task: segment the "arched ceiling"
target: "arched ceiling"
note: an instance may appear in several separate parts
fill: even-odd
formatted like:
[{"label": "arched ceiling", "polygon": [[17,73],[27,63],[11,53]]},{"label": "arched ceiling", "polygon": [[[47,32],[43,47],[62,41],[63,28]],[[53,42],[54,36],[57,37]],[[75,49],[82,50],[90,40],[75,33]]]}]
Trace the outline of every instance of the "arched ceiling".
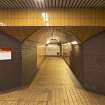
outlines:
[{"label": "arched ceiling", "polygon": [[1,0],[0,3],[0,8],[42,8],[40,9],[45,8],[105,8],[105,0]]},{"label": "arched ceiling", "polygon": [[57,27],[37,27],[31,26],[33,27],[0,27],[0,31],[5,33],[17,39],[21,42],[22,42],[29,37],[32,37],[30,38],[35,40],[33,41],[40,42],[45,42],[48,37],[49,39],[50,35],[51,37],[52,31],[53,30],[55,34],[59,37],[60,37],[61,41],[61,42],[65,42],[75,40],[75,39],[80,41],[83,42],[89,38],[99,33],[100,32],[105,31],[105,27],[80,27],[82,26],[78,27],[80,26],[76,27],[59,27],[61,26]]},{"label": "arched ceiling", "polygon": [[19,40],[19,41],[23,41],[24,40],[35,32],[41,28],[42,27],[0,27],[0,31],[5,33]]},{"label": "arched ceiling", "polygon": [[46,43],[48,39],[49,40],[52,36],[53,38],[53,35],[59,38],[59,41],[62,43],[64,43],[72,40],[72,37],[76,37],[73,35],[71,36],[70,34],[68,39],[66,38],[66,34],[64,32],[60,32],[60,31],[55,29],[51,27],[46,27],[42,29],[41,29],[37,32],[32,34],[29,38],[28,40],[37,42]]},{"label": "arched ceiling", "polygon": [[[75,27],[54,27],[57,29],[62,32],[66,33],[68,35],[73,34],[71,35],[75,35],[81,42],[83,42],[89,38],[90,38],[95,35],[105,30],[105,27],[93,27],[89,26],[91,27],[87,26],[83,27],[84,26],[79,26]],[[68,37],[67,36],[67,38],[68,38]]]}]

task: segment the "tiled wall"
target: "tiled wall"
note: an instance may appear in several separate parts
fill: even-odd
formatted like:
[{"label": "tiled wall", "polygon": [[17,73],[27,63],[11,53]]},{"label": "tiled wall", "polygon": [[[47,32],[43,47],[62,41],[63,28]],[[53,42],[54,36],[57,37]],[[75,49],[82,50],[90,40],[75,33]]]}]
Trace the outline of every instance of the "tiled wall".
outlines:
[{"label": "tiled wall", "polygon": [[37,58],[36,53],[36,43],[31,41],[28,41],[28,39],[23,42],[25,43],[22,43],[22,85],[29,85],[34,77],[37,71],[37,63],[36,56]]},{"label": "tiled wall", "polygon": [[104,93],[105,95],[105,32],[101,32],[103,33],[100,33],[94,37],[89,40],[86,41],[83,45],[83,57],[84,59],[83,58],[84,63],[83,61],[84,77],[84,85],[87,89],[95,91],[100,93]]},{"label": "tiled wall", "polygon": [[79,79],[82,84],[84,80],[83,77],[84,75],[83,72],[84,74],[83,69],[83,65],[84,67],[83,62],[83,57],[82,52],[83,50],[81,45],[72,45],[72,49],[71,58],[71,68],[74,73],[78,79]]},{"label": "tiled wall", "polygon": [[71,66],[72,70],[76,76],[80,81],[85,88],[92,91],[96,91],[94,92],[105,94],[105,80],[104,82],[105,78],[105,32],[100,32],[102,33],[99,33],[93,37],[89,39],[80,45],[73,45],[72,47],[71,62]]},{"label": "tiled wall", "polygon": [[44,56],[40,56],[43,55],[44,51],[43,46],[42,48],[39,46],[37,46],[40,41],[40,39],[43,34],[45,30],[41,29],[43,30],[39,30],[39,31],[34,33],[27,38],[22,44],[22,68],[23,66],[22,71],[22,85],[29,85],[32,81],[35,76],[36,72],[37,73],[40,63],[41,63]]},{"label": "tiled wall", "polygon": [[45,51],[46,49],[44,44],[37,44],[37,67],[39,70],[40,66],[44,60],[45,58]]},{"label": "tiled wall", "polygon": [[62,44],[62,55],[66,62],[70,65],[71,63],[71,58],[72,46],[70,43],[64,43],[66,44]]},{"label": "tiled wall", "polygon": [[15,39],[11,37],[6,34],[2,33],[0,33],[0,48],[10,48],[11,50],[11,55],[12,59],[10,60],[3,60],[1,61],[0,59],[0,91],[3,90],[11,89],[12,88],[16,88],[20,86],[21,84],[21,59],[22,61],[21,56],[21,43]]}]

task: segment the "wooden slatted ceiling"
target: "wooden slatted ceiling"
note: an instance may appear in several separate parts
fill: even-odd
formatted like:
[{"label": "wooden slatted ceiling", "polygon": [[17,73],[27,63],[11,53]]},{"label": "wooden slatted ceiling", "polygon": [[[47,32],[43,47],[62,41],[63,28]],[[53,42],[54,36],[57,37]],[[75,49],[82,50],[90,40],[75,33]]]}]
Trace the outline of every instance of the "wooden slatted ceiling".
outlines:
[{"label": "wooden slatted ceiling", "polygon": [[105,0],[0,0],[0,8],[104,8],[105,6]]}]

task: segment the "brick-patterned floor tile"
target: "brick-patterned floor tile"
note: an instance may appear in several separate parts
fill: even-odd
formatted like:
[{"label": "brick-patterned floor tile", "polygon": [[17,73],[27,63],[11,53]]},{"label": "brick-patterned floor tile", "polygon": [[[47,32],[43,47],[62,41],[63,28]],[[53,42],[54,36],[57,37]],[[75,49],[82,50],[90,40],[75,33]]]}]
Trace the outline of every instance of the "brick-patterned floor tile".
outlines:
[{"label": "brick-patterned floor tile", "polygon": [[48,57],[42,65],[39,72],[38,73],[29,88],[16,91],[5,94],[1,94],[0,97],[0,105],[105,105],[105,96],[98,95],[94,93],[89,92],[83,89],[70,70],[62,58],[56,58],[58,57],[51,58],[53,57]]}]

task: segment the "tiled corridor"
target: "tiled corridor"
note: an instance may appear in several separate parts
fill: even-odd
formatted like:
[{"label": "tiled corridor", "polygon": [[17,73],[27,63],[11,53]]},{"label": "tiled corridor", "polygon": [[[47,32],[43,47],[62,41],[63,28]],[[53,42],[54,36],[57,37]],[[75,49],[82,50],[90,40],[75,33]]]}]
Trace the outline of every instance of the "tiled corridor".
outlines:
[{"label": "tiled corridor", "polygon": [[76,79],[71,72],[66,64],[63,59],[58,57],[59,58],[53,57],[48,57],[50,58],[46,58],[46,59],[42,65],[39,72],[38,73],[33,82],[29,88],[16,91],[9,93],[1,94],[0,97],[0,105],[105,105],[105,96],[98,95],[94,93],[89,92],[85,90],[81,87]]}]

